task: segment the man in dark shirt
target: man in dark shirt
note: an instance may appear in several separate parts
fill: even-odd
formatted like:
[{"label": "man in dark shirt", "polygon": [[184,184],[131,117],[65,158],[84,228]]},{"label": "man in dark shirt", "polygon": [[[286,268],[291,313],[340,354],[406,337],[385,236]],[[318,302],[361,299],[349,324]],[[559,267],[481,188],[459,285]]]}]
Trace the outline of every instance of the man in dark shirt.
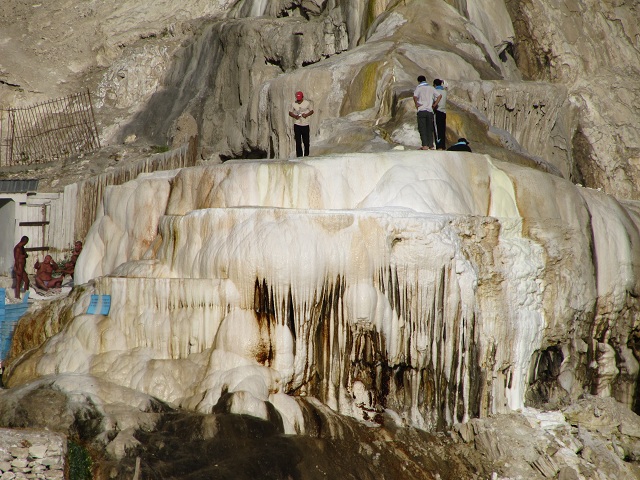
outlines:
[{"label": "man in dark shirt", "polygon": [[450,151],[463,151],[470,152],[472,151],[466,138],[460,137],[462,138],[459,138],[457,143],[451,146],[446,150]]}]

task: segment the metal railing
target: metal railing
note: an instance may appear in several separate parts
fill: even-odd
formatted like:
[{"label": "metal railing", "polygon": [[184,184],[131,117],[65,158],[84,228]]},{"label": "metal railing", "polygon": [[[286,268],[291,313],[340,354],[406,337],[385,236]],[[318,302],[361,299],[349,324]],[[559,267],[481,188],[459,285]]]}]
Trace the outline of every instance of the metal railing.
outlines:
[{"label": "metal railing", "polygon": [[0,109],[0,166],[27,165],[54,161],[76,154],[90,152],[101,148],[89,90],[86,91],[58,99],[51,100],[23,108]]}]

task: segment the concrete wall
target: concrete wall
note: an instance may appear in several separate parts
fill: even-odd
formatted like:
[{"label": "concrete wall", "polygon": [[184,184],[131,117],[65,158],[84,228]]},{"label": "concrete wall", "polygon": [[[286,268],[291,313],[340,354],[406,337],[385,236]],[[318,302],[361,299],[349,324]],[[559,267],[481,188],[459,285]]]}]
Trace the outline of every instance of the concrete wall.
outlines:
[{"label": "concrete wall", "polygon": [[13,264],[13,250],[15,235],[15,215],[16,203],[13,198],[8,198],[4,197],[0,199],[0,275],[10,275]]}]

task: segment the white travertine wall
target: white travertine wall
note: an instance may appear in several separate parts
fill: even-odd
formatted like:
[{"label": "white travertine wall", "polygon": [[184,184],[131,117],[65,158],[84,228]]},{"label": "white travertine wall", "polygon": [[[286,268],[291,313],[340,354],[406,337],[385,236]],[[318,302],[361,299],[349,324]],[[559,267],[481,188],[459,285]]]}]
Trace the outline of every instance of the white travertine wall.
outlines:
[{"label": "white travertine wall", "polygon": [[[537,355],[552,344],[564,347],[562,387],[575,398],[586,388],[631,403],[615,352],[625,353],[628,366],[634,361],[630,352],[622,352],[635,321],[629,312],[638,284],[638,226],[629,209],[601,192],[577,187],[555,176],[470,153],[416,151],[332,156],[295,162],[243,161],[140,176],[137,180],[105,190],[102,213],[91,228],[76,270],[76,283],[97,279],[74,307],[75,320],[11,370],[10,383],[16,385],[38,376],[59,373],[91,374],[190,409],[208,413],[222,401],[231,411],[267,417],[269,400],[283,416],[287,432],[304,431],[300,410],[290,395],[312,395],[341,413],[367,418],[365,413],[393,409],[408,423],[428,430],[493,413],[521,409],[535,372]],[[113,307],[107,317],[84,314],[90,293],[111,294]],[[594,371],[588,379],[580,365]]]}]

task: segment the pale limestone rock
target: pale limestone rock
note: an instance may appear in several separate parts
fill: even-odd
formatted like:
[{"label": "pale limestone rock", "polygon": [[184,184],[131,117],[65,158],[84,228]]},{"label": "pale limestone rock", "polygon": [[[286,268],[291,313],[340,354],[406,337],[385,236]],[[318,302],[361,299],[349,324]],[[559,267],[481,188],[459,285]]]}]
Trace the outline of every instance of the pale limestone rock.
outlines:
[{"label": "pale limestone rock", "polygon": [[519,84],[508,82],[453,82],[449,85],[449,93],[459,99],[461,105],[473,108],[483,115],[492,127],[509,133],[517,143],[509,146],[508,140],[501,140],[505,148],[514,149],[521,148],[553,165],[563,177],[569,178],[574,167],[570,153],[572,130],[576,113],[569,100],[566,88],[553,84],[535,83],[524,88]]},{"label": "pale limestone rock", "polygon": [[[180,60],[173,68],[183,70],[171,76],[177,81],[164,86],[156,101],[152,98],[147,107],[149,111],[158,111],[164,125],[154,131],[169,131],[171,120],[181,114],[184,108],[201,121],[202,140],[227,156],[236,157],[247,153],[284,158],[291,156],[292,147],[291,122],[285,112],[295,90],[302,89],[314,103],[316,113],[311,119],[314,142],[320,152],[327,146],[345,143],[344,150],[366,148],[374,126],[389,120],[389,114],[395,109],[393,93],[408,92],[415,84],[415,77],[426,69],[430,78],[475,79],[482,76],[476,64],[491,56],[495,68],[502,69],[504,64],[485,34],[496,35],[495,21],[503,17],[498,2],[478,17],[479,25],[463,21],[455,10],[443,3],[428,7],[415,1],[411,8],[398,2],[390,12],[383,12],[384,2],[378,5],[380,18],[369,30],[365,44],[336,58],[335,54],[343,51],[361,35],[361,26],[354,26],[352,19],[361,15],[363,6],[350,2],[308,21],[298,17],[220,23],[206,29],[200,39],[195,39],[189,51],[201,52],[219,38],[226,43],[237,35],[247,38],[246,44],[226,44],[225,56],[196,54]],[[371,132],[359,141],[348,133],[336,140],[337,131],[330,129],[335,120],[355,112],[363,112],[343,133],[358,128],[356,121]],[[438,40],[470,54],[463,55],[417,42],[398,46],[391,43],[416,35],[435,36]],[[166,91],[202,91],[197,97],[205,100],[188,103],[189,97],[183,96],[170,107],[172,113],[167,116]],[[236,17],[265,13],[266,4],[245,2],[234,10]],[[205,91],[211,83],[219,85],[223,93],[212,96]],[[415,114],[402,121],[415,128]],[[132,90],[133,95],[142,95],[152,87]],[[426,15],[439,25],[418,21]],[[296,39],[295,48],[291,48],[291,35]],[[335,60],[318,63],[325,56]],[[125,131],[144,126],[130,125]],[[105,80],[105,85],[115,84],[110,80]],[[503,76],[512,78],[505,70]]]},{"label": "pale limestone rock", "polygon": [[487,1],[481,0],[466,0],[466,12],[459,12],[464,15],[467,14],[469,19],[481,30],[493,46],[497,47],[504,42],[512,42],[515,38],[512,22],[503,0],[491,0]]},{"label": "pale limestone rock", "polygon": [[[99,212],[95,230],[100,231],[102,236],[109,236],[122,246],[107,256],[95,255],[96,245],[86,239],[81,255],[89,259],[83,268],[91,268],[91,276],[87,277],[78,271],[79,281],[85,281],[92,277],[102,275],[102,271],[112,271],[116,266],[129,259],[139,259],[148,247],[155,236],[159,214],[164,211],[169,191],[169,181],[173,174],[167,173],[147,182],[141,179],[148,188],[137,188],[133,184],[127,189],[103,204],[105,214],[104,220]],[[127,215],[127,211],[138,210],[157,211],[157,214],[146,218],[152,222],[143,221],[131,223],[123,221]]]},{"label": "pale limestone rock", "polygon": [[474,439],[475,435],[471,422],[465,422],[467,423],[462,423],[454,425],[454,430],[459,434],[463,441],[469,443]]},{"label": "pale limestone rock", "polygon": [[[449,1],[430,4],[423,2],[304,1],[302,5],[289,1],[206,2],[191,0],[175,12],[169,3],[153,4],[124,2],[106,12],[100,6],[76,5],[78,16],[67,34],[51,39],[57,47],[72,44],[84,30],[91,33],[93,53],[67,47],[68,61],[58,61],[50,49],[45,58],[54,64],[61,81],[26,89],[36,99],[46,91],[59,96],[64,86],[66,65],[78,77],[94,63],[81,55],[99,56],[106,69],[96,88],[99,109],[116,121],[106,126],[102,138],[112,140],[133,132],[142,137],[147,124],[156,144],[165,144],[173,121],[186,111],[199,121],[204,141],[226,157],[253,155],[286,158],[292,152],[291,126],[284,109],[297,87],[309,89],[319,106],[312,124],[317,152],[355,150],[364,151],[374,138],[378,151],[389,138],[411,146],[414,118],[396,119],[391,132],[379,128],[410,93],[417,72],[459,82],[451,96],[451,129],[499,144],[509,136],[519,144],[500,147],[521,149],[553,166],[566,178],[628,198],[636,198],[638,130],[634,125],[637,85],[637,16],[633,4],[588,1],[558,2]],[[377,48],[363,59],[357,50],[390,41],[410,45],[409,50],[430,52],[419,59]],[[35,31],[43,24],[54,29],[56,20],[45,6],[38,5],[22,30]],[[469,103],[487,118],[457,117],[458,96],[470,89]],[[181,49],[178,45],[201,27],[191,19],[219,15],[217,27],[203,27],[203,35]],[[321,60],[341,52],[350,69],[336,76],[332,62]],[[227,57],[205,53],[215,42],[231,40],[225,46]],[[342,124],[342,136],[329,127],[355,111],[364,115]],[[349,104],[323,105],[337,91],[342,91]],[[477,87],[459,84],[482,79],[488,94],[475,95]],[[528,79],[545,80],[553,83],[520,82],[520,72]],[[514,84],[503,102],[504,80]],[[519,71],[514,70],[511,45],[517,54]],[[247,44],[231,43],[240,36]],[[538,103],[540,90],[549,90]],[[208,93],[210,86],[222,93]],[[489,130],[481,131],[485,119]],[[128,126],[133,115],[141,115]],[[502,130],[497,138],[493,129]]]},{"label": "pale limestone rock", "polygon": [[119,109],[126,109],[134,113],[141,103],[146,102],[153,93],[160,87],[164,72],[168,67],[170,59],[170,53],[167,47],[161,46],[150,46],[146,45],[129,54],[125,58],[121,58],[111,63],[98,86],[96,106],[99,109],[106,105]]},{"label": "pale limestone rock", "polygon": [[137,139],[136,135],[135,134],[131,134],[126,137],[125,138],[123,142],[125,145],[134,143]]},{"label": "pale limestone rock", "polygon": [[189,114],[185,113],[177,119],[173,128],[173,133],[171,136],[171,147],[176,148],[188,142],[190,138],[198,135],[198,125],[195,119]]},{"label": "pale limestone rock", "polygon": [[[187,0],[177,9],[169,2],[121,1],[114,5],[84,3],[64,4],[63,8],[56,2],[24,6],[26,10],[21,13],[19,5],[11,6],[18,10],[12,17],[9,9],[2,25],[3,36],[2,43],[15,39],[21,44],[2,60],[3,72],[7,72],[9,83],[28,90],[22,94],[10,89],[0,92],[0,98],[13,100],[12,105],[28,105],[34,102],[48,100],[76,92],[88,85],[81,81],[79,86],[70,80],[74,77],[89,76],[96,65],[107,66],[128,53],[126,48],[140,40],[179,34],[181,30],[178,26],[195,18],[225,13],[232,4],[232,0]],[[29,66],[37,64],[44,66],[36,76]],[[132,68],[136,65],[132,61],[127,65]]]},{"label": "pale limestone rock", "polygon": [[[562,478],[567,479],[584,478],[576,475],[578,471],[586,478],[612,479],[617,478],[636,478],[637,474],[635,466],[631,463],[622,461],[615,449],[621,450],[621,445],[615,446],[617,441],[610,442],[610,435],[606,432],[600,433],[584,429],[581,423],[577,421],[578,428],[573,428],[566,422],[558,418],[551,425],[546,423],[547,413],[526,408],[523,413],[471,421],[476,432],[475,445],[479,452],[490,457],[501,466],[499,478]],[[626,410],[624,406],[617,407]]]},{"label": "pale limestone rock", "polygon": [[29,449],[29,455],[33,458],[43,458],[46,456],[47,452],[47,446],[45,445],[32,445]]},{"label": "pale limestone rock", "polygon": [[[542,78],[566,85],[571,102],[580,110],[577,128],[573,137],[574,157],[585,183],[590,186],[602,186],[606,191],[622,197],[637,198],[638,168],[630,161],[636,154],[634,145],[638,144],[640,133],[634,118],[638,116],[634,106],[639,92],[637,80],[638,51],[635,33],[637,29],[637,13],[635,5],[586,0],[564,3],[536,1],[519,6],[518,15],[525,21],[529,31],[526,36],[535,40],[536,46],[532,51],[522,52],[523,68],[527,65],[527,55],[532,66],[531,77]],[[621,64],[634,66],[627,70],[620,69]]]},{"label": "pale limestone rock", "polygon": [[[407,423],[423,428],[522,408],[536,356],[550,337],[565,345],[565,368],[577,369],[586,359],[567,332],[566,323],[576,321],[579,329],[604,320],[604,312],[624,311],[638,280],[635,252],[639,229],[618,202],[599,192],[577,188],[557,177],[474,154],[447,152],[397,152],[338,156],[294,162],[235,162],[144,176],[106,193],[103,212],[91,230],[75,271],[79,282],[103,275],[77,302],[85,306],[91,292],[110,293],[112,302],[108,318],[81,314],[30,357],[12,367],[10,382],[16,385],[36,376],[62,372],[97,375],[109,381],[197,411],[210,412],[224,402],[226,410],[268,417],[267,404],[272,396],[312,389],[315,368],[330,380],[321,388],[321,399],[338,412],[359,417],[378,406],[364,401],[370,385],[383,380],[323,362],[324,355],[363,361],[380,354],[391,367],[408,364],[407,389],[394,385],[388,395],[411,399],[400,413]],[[611,321],[611,344],[601,342],[596,381],[604,394],[619,395],[612,385],[634,380],[620,376],[612,346],[626,341],[628,320]],[[417,401],[426,386],[422,371],[457,386],[441,399],[445,408],[433,411]],[[280,402],[288,433],[301,429],[296,403]],[[335,353],[318,350],[316,334],[319,328],[338,349]],[[488,374],[484,381],[469,361],[472,347]],[[567,395],[576,396],[588,380],[575,376]],[[113,234],[134,226],[145,234]],[[139,197],[144,208],[123,208]],[[482,381],[481,398],[472,395]],[[344,343],[348,331],[354,344]],[[328,305],[341,304],[335,313]]]},{"label": "pale limestone rock", "polygon": [[17,458],[11,462],[11,464],[12,468],[17,469],[24,469],[28,466],[28,461],[24,458]]},{"label": "pale limestone rock", "polygon": [[9,452],[13,457],[18,458],[22,458],[20,459],[26,458],[29,452],[27,447],[23,447],[13,446],[13,447],[9,449]]}]

